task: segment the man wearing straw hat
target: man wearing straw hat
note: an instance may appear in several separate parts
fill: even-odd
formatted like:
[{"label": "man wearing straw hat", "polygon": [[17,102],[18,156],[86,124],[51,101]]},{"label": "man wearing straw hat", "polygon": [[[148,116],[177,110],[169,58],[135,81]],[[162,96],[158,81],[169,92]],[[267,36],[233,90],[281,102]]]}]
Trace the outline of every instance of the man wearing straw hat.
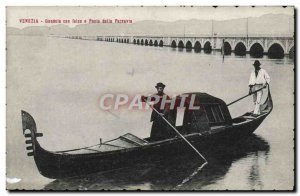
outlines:
[{"label": "man wearing straw hat", "polygon": [[250,75],[249,86],[249,94],[252,94],[253,92],[253,99],[255,107],[252,116],[256,117],[260,115],[260,106],[263,93],[263,90],[259,90],[266,86],[266,85],[270,83],[270,77],[266,71],[264,69],[260,68],[261,63],[257,60],[256,59],[253,65],[254,67]]}]

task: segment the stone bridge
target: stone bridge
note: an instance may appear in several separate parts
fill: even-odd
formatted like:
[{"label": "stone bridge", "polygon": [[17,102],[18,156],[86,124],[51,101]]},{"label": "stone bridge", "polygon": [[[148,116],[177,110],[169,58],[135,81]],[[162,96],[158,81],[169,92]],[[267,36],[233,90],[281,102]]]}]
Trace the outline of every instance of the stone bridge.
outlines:
[{"label": "stone bridge", "polygon": [[[174,48],[185,49],[188,51],[195,50],[195,52],[199,52],[203,50],[205,53],[209,53],[213,50],[220,51],[224,54],[227,55],[234,53],[241,56],[246,55],[247,53],[254,57],[262,57],[263,55],[267,55],[272,58],[282,58],[286,55],[287,56],[294,57],[294,36],[279,35],[275,36],[265,35],[253,35],[248,37],[239,35],[230,35],[228,36],[201,36],[197,37],[187,36],[95,36],[92,38],[101,41],[114,42],[139,45],[159,47],[170,47]],[[78,39],[91,39],[91,36],[74,36]]]}]

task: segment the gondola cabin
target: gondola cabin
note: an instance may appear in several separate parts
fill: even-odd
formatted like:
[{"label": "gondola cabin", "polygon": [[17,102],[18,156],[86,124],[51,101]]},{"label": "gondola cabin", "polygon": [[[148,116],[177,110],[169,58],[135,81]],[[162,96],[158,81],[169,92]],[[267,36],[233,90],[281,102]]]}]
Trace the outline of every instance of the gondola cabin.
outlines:
[{"label": "gondola cabin", "polygon": [[212,96],[206,93],[188,93],[177,96],[176,99],[177,106],[180,102],[184,103],[184,107],[179,107],[174,107],[174,109],[170,111],[169,119],[175,124],[177,129],[184,135],[192,133],[201,133],[209,131],[212,129],[217,128],[221,126],[225,126],[232,125],[232,119],[228,109],[225,102],[218,98]]}]

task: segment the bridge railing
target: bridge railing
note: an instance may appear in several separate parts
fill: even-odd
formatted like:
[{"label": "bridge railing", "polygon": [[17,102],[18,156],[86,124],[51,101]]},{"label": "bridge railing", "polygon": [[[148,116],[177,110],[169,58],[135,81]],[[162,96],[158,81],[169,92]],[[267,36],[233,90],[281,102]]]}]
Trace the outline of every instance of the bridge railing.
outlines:
[{"label": "bridge railing", "polygon": [[231,38],[250,38],[248,39],[255,38],[279,38],[290,39],[294,39],[294,35],[286,34],[251,34],[247,35],[235,34],[218,34],[213,36],[211,35],[195,35],[189,34],[184,36],[182,35],[132,35],[124,35],[120,36],[116,35],[115,36],[107,35],[97,35],[99,36],[91,35],[54,35],[52,34],[48,36],[55,37],[61,37],[77,39],[83,38],[86,39],[92,39],[100,37],[105,38],[124,38],[128,39],[133,38],[133,39],[150,38],[161,38],[159,39],[166,38],[176,39],[180,38],[182,39],[193,38],[197,39],[198,38],[217,38],[221,39],[222,38],[226,39]]}]

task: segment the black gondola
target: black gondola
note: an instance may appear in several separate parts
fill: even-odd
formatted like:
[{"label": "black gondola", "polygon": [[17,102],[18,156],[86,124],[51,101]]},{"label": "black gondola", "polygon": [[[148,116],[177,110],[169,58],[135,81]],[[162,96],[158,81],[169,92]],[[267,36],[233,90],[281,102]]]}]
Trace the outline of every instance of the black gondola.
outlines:
[{"label": "black gondola", "polygon": [[[120,168],[142,163],[163,159],[170,156],[179,156],[177,155],[193,152],[189,146],[179,137],[174,137],[165,139],[158,141],[153,141],[149,138],[142,139],[129,133],[112,140],[88,147],[64,151],[51,152],[42,148],[36,138],[40,137],[44,134],[37,132],[36,124],[34,119],[28,112],[21,111],[22,118],[23,132],[25,138],[30,138],[24,142],[31,145],[27,146],[28,156],[33,156],[39,171],[44,177],[56,179],[77,176]],[[255,117],[251,116],[252,112],[248,112],[243,115],[236,118],[232,119],[227,106],[224,101],[205,93],[189,93],[187,95],[196,94],[195,102],[201,108],[198,110],[185,110],[182,126],[176,127],[185,138],[195,146],[201,153],[206,154],[220,145],[231,145],[252,134],[273,109],[273,103],[268,85],[268,95],[266,101],[261,106],[261,114]],[[172,110],[170,116],[176,116],[176,110]]]}]

